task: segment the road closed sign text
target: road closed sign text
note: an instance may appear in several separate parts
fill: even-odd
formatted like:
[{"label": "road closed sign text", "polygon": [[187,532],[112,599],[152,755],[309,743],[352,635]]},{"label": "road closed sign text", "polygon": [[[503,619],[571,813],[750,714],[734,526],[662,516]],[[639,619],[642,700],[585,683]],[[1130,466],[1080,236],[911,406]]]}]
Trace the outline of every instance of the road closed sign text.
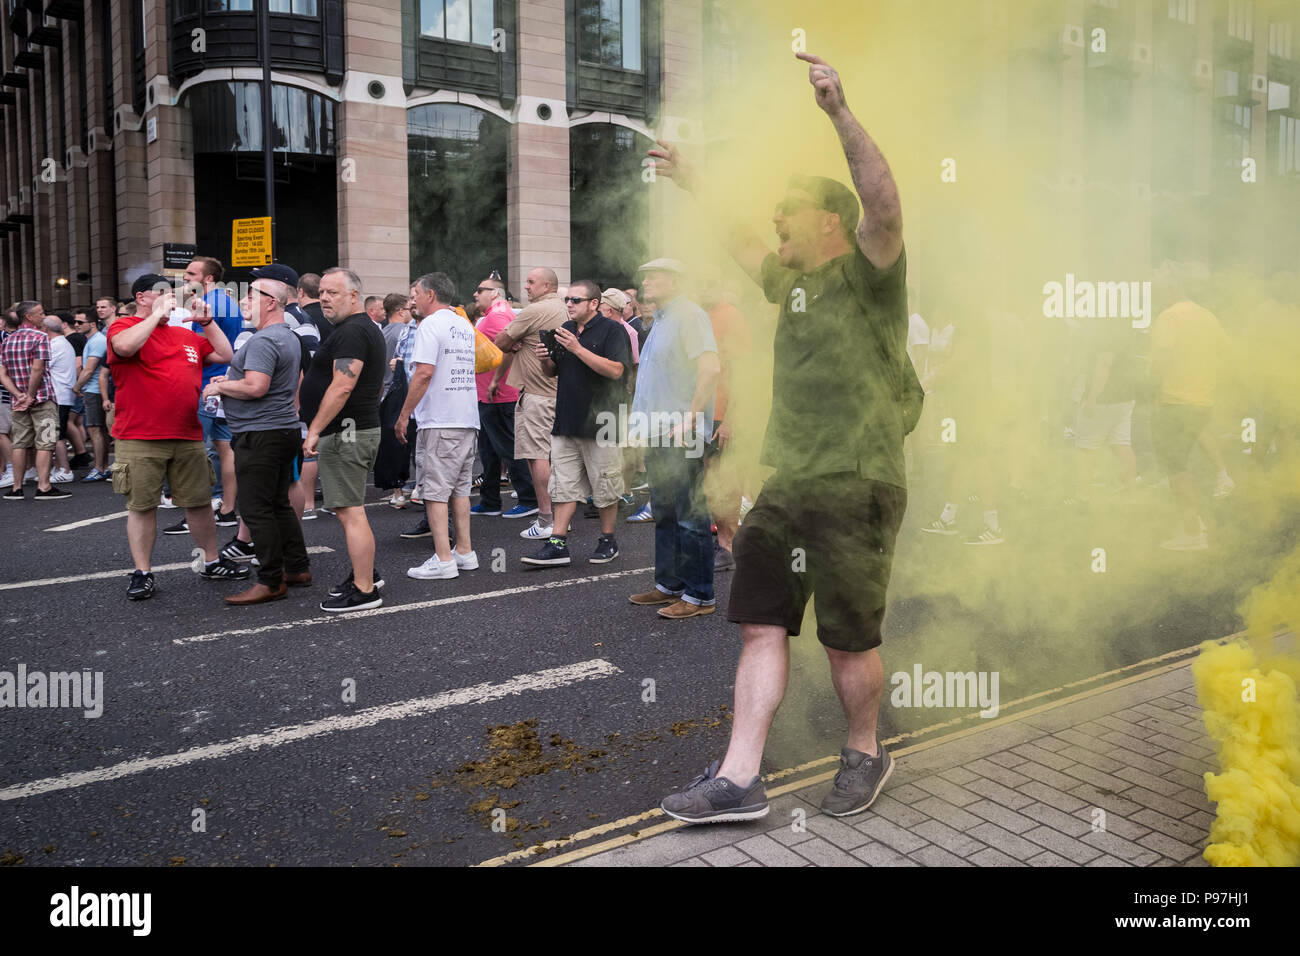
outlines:
[{"label": "road closed sign text", "polygon": [[233,220],[232,231],[232,248],[230,265],[237,268],[266,265],[272,261],[271,231],[271,217],[258,217]]}]

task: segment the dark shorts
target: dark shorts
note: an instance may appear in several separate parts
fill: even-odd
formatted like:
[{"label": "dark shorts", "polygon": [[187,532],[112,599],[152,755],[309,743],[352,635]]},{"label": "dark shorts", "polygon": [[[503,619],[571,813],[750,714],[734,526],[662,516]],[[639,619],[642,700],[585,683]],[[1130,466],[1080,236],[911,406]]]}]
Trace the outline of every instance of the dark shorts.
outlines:
[{"label": "dark shorts", "polygon": [[67,428],[69,419],[73,409],[73,405],[58,405],[59,423],[59,437],[67,440],[68,436]]},{"label": "dark shorts", "polygon": [[84,424],[88,427],[105,427],[105,414],[103,409],[102,398],[101,394],[86,392],[84,396],[85,409]]},{"label": "dark shorts", "polygon": [[1158,462],[1167,475],[1176,475],[1188,470],[1190,455],[1200,433],[1211,419],[1212,407],[1204,406],[1158,404],[1152,409],[1151,436],[1155,454]]},{"label": "dark shorts", "polygon": [[793,636],[799,634],[807,600],[815,594],[819,641],[827,647],[850,652],[867,651],[879,645],[896,538],[906,506],[907,493],[903,488],[845,473],[786,482],[779,473],[768,481],[741,527],[732,548],[736,564],[728,610],[729,621],[782,626]]}]

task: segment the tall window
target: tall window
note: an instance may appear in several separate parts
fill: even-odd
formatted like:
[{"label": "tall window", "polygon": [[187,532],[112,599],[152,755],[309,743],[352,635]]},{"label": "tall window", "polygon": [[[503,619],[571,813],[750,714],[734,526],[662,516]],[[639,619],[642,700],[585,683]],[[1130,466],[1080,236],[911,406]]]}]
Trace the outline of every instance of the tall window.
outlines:
[{"label": "tall window", "polygon": [[491,47],[495,19],[494,0],[420,0],[420,35]]},{"label": "tall window", "polygon": [[1196,23],[1196,0],[1168,0],[1168,18],[1191,24]]},{"label": "tall window", "polygon": [[1274,21],[1269,23],[1269,55],[1290,59],[1292,50],[1292,23],[1285,21]]},{"label": "tall window", "polygon": [[579,0],[577,9],[578,23],[578,54],[581,61],[635,71],[642,70],[641,29],[641,0]]},{"label": "tall window", "polygon": [[303,16],[318,16],[316,0],[270,0],[270,12],[284,14],[291,14]]},{"label": "tall window", "polygon": [[1229,36],[1246,41],[1253,41],[1253,3],[1249,0],[1228,0],[1228,17],[1227,24]]},{"label": "tall window", "polygon": [[571,194],[570,207],[570,248],[572,276],[594,279],[604,287],[615,286],[623,288],[630,284],[638,265],[651,257],[648,247],[649,190],[641,177],[641,163],[651,143],[629,128],[610,124],[592,123],[572,127],[570,131]]}]

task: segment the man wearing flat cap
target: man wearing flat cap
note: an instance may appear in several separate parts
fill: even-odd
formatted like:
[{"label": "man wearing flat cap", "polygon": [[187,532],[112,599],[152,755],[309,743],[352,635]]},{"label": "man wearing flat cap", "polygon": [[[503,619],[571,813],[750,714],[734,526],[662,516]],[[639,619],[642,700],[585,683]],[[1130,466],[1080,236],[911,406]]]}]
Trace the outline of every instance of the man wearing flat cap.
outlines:
[{"label": "man wearing flat cap", "polygon": [[306,586],[312,582],[298,511],[289,503],[289,488],[295,479],[295,462],[302,445],[296,401],[303,344],[285,322],[285,307],[299,280],[294,269],[275,263],[253,270],[254,279],[241,308],[256,326],[256,331],[232,358],[227,375],[214,377],[204,389],[203,397],[219,396],[223,401],[233,440],[239,513],[251,533],[258,562],[258,582],[244,592],[226,597],[227,603],[238,606],[258,604],[283,598],[289,585]]}]

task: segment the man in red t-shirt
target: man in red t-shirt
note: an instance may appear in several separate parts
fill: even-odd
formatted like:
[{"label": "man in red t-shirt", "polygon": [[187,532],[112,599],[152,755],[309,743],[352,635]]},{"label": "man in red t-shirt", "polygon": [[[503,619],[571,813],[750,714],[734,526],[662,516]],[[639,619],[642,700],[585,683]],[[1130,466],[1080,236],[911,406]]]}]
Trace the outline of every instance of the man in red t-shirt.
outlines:
[{"label": "man in red t-shirt", "polygon": [[176,324],[171,324],[176,295],[159,293],[169,285],[164,277],[150,273],[137,279],[131,288],[136,303],[135,314],[117,319],[108,331],[107,363],[115,384],[117,412],[112,431],[116,444],[116,458],[112,473],[113,489],[126,497],[128,541],[135,566],[127,596],[134,600],[151,598],[156,587],[150,565],[156,536],[156,520],[164,479],[170,484],[173,501],[185,510],[191,536],[206,556],[200,576],[215,580],[239,580],[249,577],[249,569],[220,556],[210,498],[214,476],[206,452],[197,415],[203,364],[228,364],[233,356],[231,344],[200,297],[191,302],[192,318],[205,332],[200,336],[185,326],[191,315],[178,310]]}]

